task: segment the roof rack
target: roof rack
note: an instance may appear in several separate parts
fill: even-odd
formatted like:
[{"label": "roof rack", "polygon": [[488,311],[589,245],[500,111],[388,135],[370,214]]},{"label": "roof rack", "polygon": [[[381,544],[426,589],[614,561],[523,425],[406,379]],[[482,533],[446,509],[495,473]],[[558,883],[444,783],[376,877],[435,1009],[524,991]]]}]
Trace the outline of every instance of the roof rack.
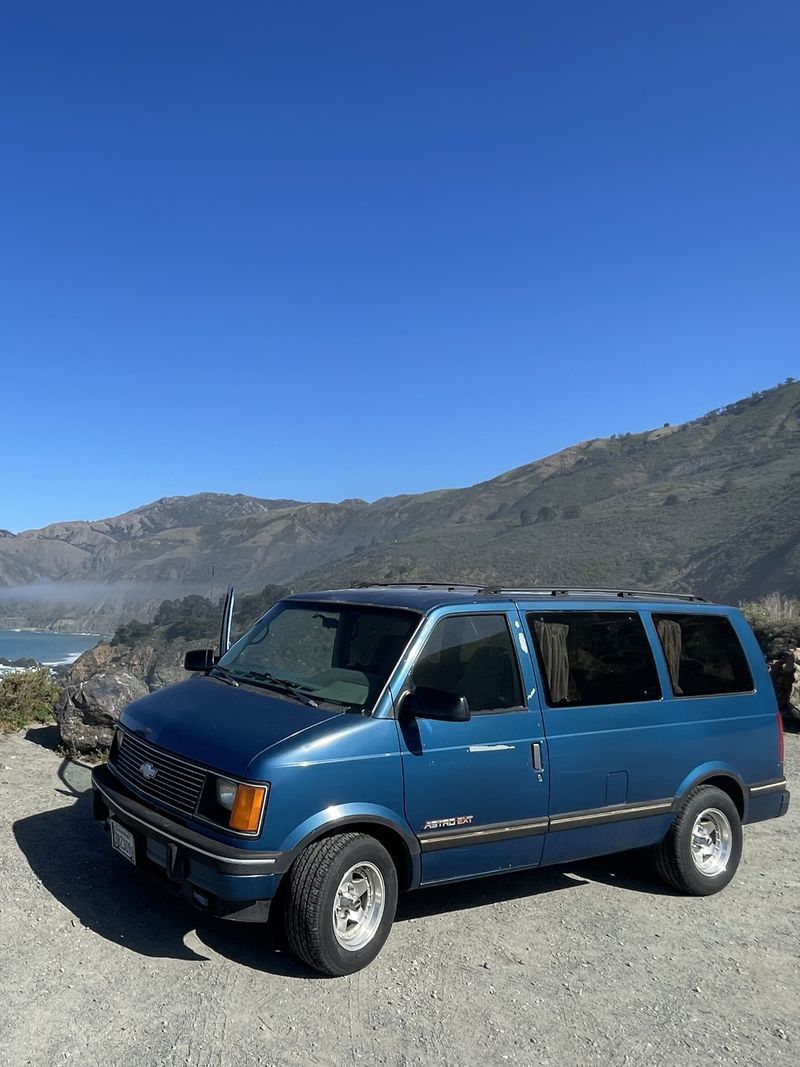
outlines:
[{"label": "roof rack", "polygon": [[439,589],[447,591],[457,591],[461,590],[479,593],[487,591],[476,583],[422,582],[405,582],[366,581],[355,584],[354,588],[364,589],[369,588],[390,588]]},{"label": "roof rack", "polygon": [[704,598],[694,593],[678,593],[661,591],[608,588],[576,587],[560,588],[524,588],[492,587],[479,590],[481,594],[530,595],[558,597],[563,596],[611,596],[623,599],[633,598],[650,599],[659,599],[686,602],[706,602]]},{"label": "roof rack", "polygon": [[670,600],[680,602],[695,602],[706,603],[706,599],[694,593],[678,593],[661,591],[582,587],[532,587],[528,588],[497,586],[481,586],[477,584],[434,582],[361,582],[355,588],[392,588],[435,589],[452,592],[461,591],[471,592],[476,595],[541,596],[557,597],[566,596],[595,596],[616,597],[622,599],[634,598]]}]

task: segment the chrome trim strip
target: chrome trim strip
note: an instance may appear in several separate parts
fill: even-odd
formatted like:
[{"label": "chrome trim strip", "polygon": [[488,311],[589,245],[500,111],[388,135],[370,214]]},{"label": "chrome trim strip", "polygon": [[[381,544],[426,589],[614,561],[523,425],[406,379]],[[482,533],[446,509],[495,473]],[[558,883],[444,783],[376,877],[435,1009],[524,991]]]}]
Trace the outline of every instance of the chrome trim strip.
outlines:
[{"label": "chrome trim strip", "polygon": [[482,844],[523,836],[536,836],[552,831],[558,831],[669,813],[673,810],[674,799],[670,798],[645,804],[618,805],[579,812],[502,824],[492,824],[445,833],[434,833],[419,837],[420,845],[423,852],[474,844]]},{"label": "chrome trim strip", "polygon": [[436,833],[419,837],[420,845],[423,852],[474,844],[484,844],[524,836],[537,836],[547,832],[549,820],[546,816],[531,820],[523,820],[507,824],[489,824],[476,828],[470,828],[452,833]]},{"label": "chrome trim strip", "polygon": [[468,752],[473,753],[478,753],[513,750],[517,746],[503,743],[499,743],[495,744],[480,744],[470,745],[468,748]]},{"label": "chrome trim strip", "polygon": [[278,858],[266,857],[248,859],[227,857],[203,849],[188,843],[180,838],[126,811],[95,781],[93,786],[104,798],[115,814],[119,811],[125,819],[135,822],[156,835],[171,841],[182,848],[207,856],[219,862],[236,865],[275,864]]},{"label": "chrome trim strip", "polygon": [[674,801],[670,798],[664,800],[643,804],[629,804],[593,809],[581,812],[550,816],[550,830],[559,830],[605,822],[622,821],[634,818],[667,813],[672,810]]},{"label": "chrome trim strip", "polygon": [[755,785],[749,787],[749,791],[750,795],[762,795],[767,793],[785,791],[788,782],[783,778]]}]

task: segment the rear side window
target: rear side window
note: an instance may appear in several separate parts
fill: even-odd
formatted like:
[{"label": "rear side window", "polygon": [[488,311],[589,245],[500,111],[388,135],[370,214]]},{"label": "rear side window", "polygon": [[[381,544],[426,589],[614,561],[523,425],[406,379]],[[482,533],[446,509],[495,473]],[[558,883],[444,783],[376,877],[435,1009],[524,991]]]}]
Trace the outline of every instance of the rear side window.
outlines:
[{"label": "rear side window", "polygon": [[472,714],[521,707],[524,702],[515,652],[505,616],[497,614],[475,615],[458,614],[444,618],[437,623],[414,666],[411,677],[412,685],[430,687],[465,696]]},{"label": "rear side window", "polygon": [[639,614],[619,612],[553,612],[527,613],[527,621],[533,637],[537,657],[545,685],[547,700],[551,706],[585,706],[657,700],[662,695],[652,651]]},{"label": "rear side window", "polygon": [[753,690],[753,681],[744,651],[728,618],[717,615],[676,614],[654,614],[653,618],[667,665],[674,695],[681,697],[748,692]]}]

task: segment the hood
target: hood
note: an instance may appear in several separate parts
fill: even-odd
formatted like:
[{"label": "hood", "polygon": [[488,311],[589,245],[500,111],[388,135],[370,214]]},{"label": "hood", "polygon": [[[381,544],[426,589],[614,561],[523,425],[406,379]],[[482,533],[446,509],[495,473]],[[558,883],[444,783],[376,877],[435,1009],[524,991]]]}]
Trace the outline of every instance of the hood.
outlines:
[{"label": "hood", "polygon": [[204,676],[192,678],[151,694],[128,705],[120,717],[121,725],[152,743],[188,759],[236,776],[244,776],[254,756],[280,742],[339,714],[328,708],[315,708],[265,690],[245,686],[233,687],[218,679]]}]

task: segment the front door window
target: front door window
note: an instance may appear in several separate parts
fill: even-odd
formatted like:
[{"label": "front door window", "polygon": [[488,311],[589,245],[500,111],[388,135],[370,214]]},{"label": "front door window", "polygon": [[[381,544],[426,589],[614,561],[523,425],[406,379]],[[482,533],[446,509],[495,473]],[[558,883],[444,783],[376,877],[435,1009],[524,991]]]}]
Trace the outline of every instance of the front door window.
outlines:
[{"label": "front door window", "polygon": [[483,615],[454,615],[441,620],[435,627],[413,669],[411,676],[412,686],[425,686],[465,696],[472,714],[523,708],[523,696],[516,656],[505,615],[487,614]]}]

